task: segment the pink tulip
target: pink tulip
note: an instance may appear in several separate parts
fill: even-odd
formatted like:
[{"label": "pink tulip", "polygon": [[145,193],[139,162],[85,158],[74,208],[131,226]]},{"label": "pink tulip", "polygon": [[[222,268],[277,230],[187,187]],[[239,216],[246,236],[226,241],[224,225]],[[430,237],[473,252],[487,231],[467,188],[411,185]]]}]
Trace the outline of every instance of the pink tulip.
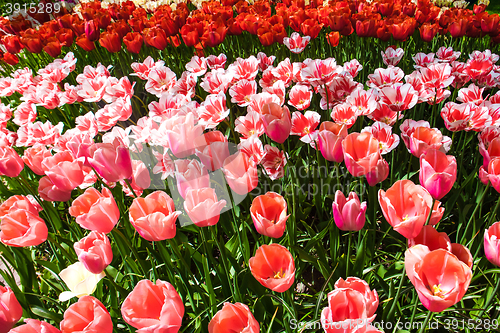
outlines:
[{"label": "pink tulip", "polygon": [[212,131],[206,133],[202,136],[197,139],[196,146],[196,155],[198,157],[208,170],[212,171],[212,172],[221,168],[225,159],[230,155],[229,152],[228,141],[226,137],[219,131]]},{"label": "pink tulip", "polygon": [[376,167],[370,172],[365,175],[366,178],[369,185],[370,186],[374,186],[378,183],[382,182],[383,181],[388,177],[390,170],[389,166],[387,162],[387,161],[382,158],[380,158],[377,163]]},{"label": "pink tulip", "polygon": [[95,169],[98,174],[108,182],[117,182],[121,180],[128,179],[132,177],[133,172],[131,159],[128,147],[126,147],[120,139],[116,138],[112,143],[98,143],[90,148],[91,157],[88,158],[90,165]]},{"label": "pink tulip", "polygon": [[495,265],[500,267],[500,222],[495,222],[490,228],[485,230],[484,239],[484,249],[486,257],[489,261]]},{"label": "pink tulip", "polygon": [[203,128],[200,124],[196,125],[194,117],[192,113],[189,113],[185,116],[175,116],[166,121],[165,139],[166,143],[176,158],[185,158],[195,153],[195,139],[199,137],[203,132]]},{"label": "pink tulip", "polygon": [[227,201],[223,200],[218,201],[215,190],[211,188],[202,188],[198,189],[192,189],[187,192],[184,204],[184,209],[195,225],[202,227],[215,225],[219,220],[221,210],[225,207]]},{"label": "pink tulip", "polygon": [[247,155],[241,152],[235,154],[230,156],[224,161],[223,170],[226,180],[233,191],[240,195],[244,195],[253,190],[258,184],[258,175],[256,166],[252,163]]},{"label": "pink tulip", "polygon": [[258,233],[269,237],[276,238],[282,237],[286,228],[286,221],[290,215],[287,215],[287,204],[284,198],[280,195],[274,192],[267,192],[266,194],[255,197],[250,208],[250,213],[256,229]]},{"label": "pink tulip", "polygon": [[14,195],[9,198],[3,202],[0,206],[0,218],[11,212],[19,210],[25,210],[37,216],[39,212],[43,210],[39,203],[38,203],[34,197],[30,195],[26,196],[20,195]]},{"label": "pink tulip", "polygon": [[71,200],[71,191],[67,191],[59,189],[58,187],[54,185],[48,176],[45,176],[40,179],[39,184],[38,191],[42,199],[48,201],[56,201],[65,202]]},{"label": "pink tulip", "polygon": [[[53,326],[46,322],[28,318],[23,321],[26,323],[10,330],[9,333],[61,333],[61,331]],[[2,332],[1,330],[0,328],[0,332]]]},{"label": "pink tulip", "polygon": [[358,231],[362,229],[365,223],[366,202],[361,203],[356,193],[354,192],[350,192],[347,200],[342,192],[338,190],[335,194],[335,199],[332,205],[334,221],[338,228],[344,231]]},{"label": "pink tulip", "polygon": [[433,226],[429,225],[424,225],[419,234],[414,238],[408,240],[408,248],[419,244],[427,246],[431,252],[439,248],[445,249],[452,252],[452,245],[450,240],[448,236],[445,232],[438,232]]},{"label": "pink tulip", "polygon": [[178,332],[181,326],[184,313],[184,304],[178,293],[170,283],[159,280],[155,284],[148,280],[141,280],[134,288],[132,292],[127,296],[121,307],[121,313],[125,322],[138,330],[138,332],[151,333],[174,333]]},{"label": "pink tulip", "polygon": [[319,149],[325,159],[339,163],[343,161],[344,157],[342,147],[342,142],[348,134],[346,126],[333,123],[334,122],[324,121],[320,126],[318,136],[318,143]]},{"label": "pink tulip", "polygon": [[17,177],[24,168],[24,162],[14,149],[10,147],[0,147],[0,174],[9,177]]},{"label": "pink tulip", "polygon": [[196,189],[208,187],[210,186],[210,180],[208,172],[206,167],[196,159],[189,160],[188,158],[183,160],[175,160],[176,173],[177,187],[180,195],[185,199],[187,192],[191,189]]},{"label": "pink tulip", "polygon": [[169,195],[162,191],[156,191],[143,198],[140,197],[135,199],[130,207],[129,212],[130,222],[142,237],[149,241],[161,241],[175,237],[176,231],[176,221],[181,212],[175,210],[174,202]]},{"label": "pink tulip", "polygon": [[73,304],[65,311],[63,320],[60,324],[61,333],[93,333],[97,332],[102,333],[113,333],[113,324],[109,313],[105,307],[97,298],[90,296],[82,296],[77,302]]},{"label": "pink tulip", "polygon": [[6,333],[19,321],[23,314],[23,310],[12,290],[8,287],[0,286],[0,305],[2,305],[0,308],[0,333]]},{"label": "pink tulip", "polygon": [[120,213],[110,189],[103,188],[102,193],[92,187],[87,189],[84,193],[74,200],[69,210],[70,215],[76,218],[76,222],[83,228],[89,230],[106,233],[110,233],[120,218]]},{"label": "pink tulip", "polygon": [[24,162],[35,174],[40,175],[45,175],[45,171],[42,168],[42,161],[46,158],[52,156],[51,152],[43,145],[38,145],[34,147],[28,148],[24,151],[22,158]]},{"label": "pink tulip", "polygon": [[42,168],[53,184],[62,191],[71,191],[83,183],[84,179],[83,169],[82,171],[83,161],[75,160],[69,151],[64,151],[56,154],[57,155],[46,157],[41,164]]},{"label": "pink tulip", "polygon": [[436,312],[440,312],[455,304],[460,301],[466,292],[471,281],[472,276],[472,272],[469,264],[462,261],[455,255],[451,252],[441,248],[431,251],[424,245],[417,245],[408,249],[405,254],[405,267],[407,275],[414,286],[422,303],[429,311]]},{"label": "pink tulip", "polygon": [[363,176],[367,174],[377,167],[378,161],[381,158],[378,141],[374,138],[372,134],[368,132],[362,133],[351,133],[342,141],[342,145],[345,163],[348,170],[353,176],[358,177]]},{"label": "pink tulip", "polygon": [[82,262],[88,271],[94,274],[99,274],[103,272],[106,267],[110,264],[113,258],[113,255],[109,238],[103,233],[92,231],[91,233],[74,244],[74,248],[80,262]]},{"label": "pink tulip", "polygon": [[0,223],[0,241],[5,244],[10,246],[17,247],[36,246],[44,242],[48,236],[48,230],[44,220],[37,215],[22,209],[17,209],[19,210],[12,211],[2,217]]},{"label": "pink tulip", "polygon": [[435,149],[430,149],[425,154],[420,155],[420,172],[419,177],[421,185],[428,190],[432,197],[439,200],[447,194],[451,189],[456,180],[457,174],[457,164],[454,156],[448,156],[444,153]]},{"label": "pink tulip", "polygon": [[262,111],[261,118],[264,125],[265,131],[269,138],[278,143],[284,143],[290,134],[292,125],[291,120],[291,115],[289,110],[287,106],[282,107],[275,103],[269,103],[262,106]]},{"label": "pink tulip", "polygon": [[367,316],[372,317],[375,313],[377,309],[379,302],[378,294],[375,289],[371,290],[367,282],[359,278],[355,277],[348,277],[346,280],[339,278],[334,285],[335,289],[348,288],[355,290],[363,294],[366,306]]}]

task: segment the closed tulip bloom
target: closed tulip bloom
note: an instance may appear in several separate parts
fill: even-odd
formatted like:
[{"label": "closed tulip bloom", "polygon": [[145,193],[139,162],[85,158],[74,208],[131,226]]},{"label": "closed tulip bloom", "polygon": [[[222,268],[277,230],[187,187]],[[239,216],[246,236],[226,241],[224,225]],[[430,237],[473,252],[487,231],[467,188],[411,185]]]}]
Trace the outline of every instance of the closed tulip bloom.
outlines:
[{"label": "closed tulip bloom", "polygon": [[334,221],[338,228],[344,231],[358,231],[362,229],[365,223],[366,202],[361,203],[356,193],[351,191],[347,199],[342,192],[338,190],[335,194],[335,199],[332,205]]},{"label": "closed tulip bloom", "polygon": [[484,249],[486,257],[491,263],[495,265],[500,267],[500,222],[496,222],[489,228],[485,230],[484,239]]},{"label": "closed tulip bloom", "polygon": [[63,291],[59,296],[59,300],[63,302],[68,300],[74,297],[78,297],[78,298],[89,295],[95,292],[98,282],[106,275],[102,272],[99,274],[94,274],[88,271],[85,266],[82,262],[77,262],[64,269],[59,273],[60,278],[64,281],[70,291]]},{"label": "closed tulip bloom", "polygon": [[358,177],[363,176],[367,174],[377,167],[378,160],[380,159],[380,155],[379,144],[372,134],[368,132],[362,133],[351,133],[342,141],[342,145],[345,163],[348,170],[353,176]]},{"label": "closed tulip bloom", "polygon": [[348,277],[346,280],[339,278],[334,285],[335,289],[346,288],[352,289],[357,291],[363,294],[366,306],[367,316],[372,317],[375,313],[377,309],[379,302],[378,294],[375,289],[371,290],[367,282],[359,278],[355,277]]},{"label": "closed tulip bloom", "polygon": [[489,183],[490,181],[492,186],[496,191],[500,193],[500,157],[496,157],[492,159],[491,159],[488,165],[487,171],[484,170],[486,169],[482,166],[480,167],[479,176],[483,183],[487,184],[489,180]]},{"label": "closed tulip bloom", "polygon": [[405,267],[407,274],[415,288],[422,303],[429,311],[436,312],[440,312],[446,309],[460,301],[466,292],[471,281],[472,273],[470,266],[459,259],[452,253],[444,249],[437,249],[431,252],[428,247],[424,245],[416,245],[407,250],[405,254]]},{"label": "closed tulip bloom", "polygon": [[[45,322],[29,318],[24,320],[25,324],[17,327],[10,330],[9,333],[61,333],[61,331],[53,326],[46,322]],[[1,330],[0,328],[0,332],[2,332]]]},{"label": "closed tulip bloom", "polygon": [[123,144],[120,139],[116,139],[111,143],[98,143],[90,148],[90,153],[91,157],[88,158],[89,163],[96,171],[99,175],[109,182],[118,182],[118,181],[131,178],[133,173],[132,167],[132,163],[128,147]]},{"label": "closed tulip bloom", "polygon": [[432,198],[425,188],[415,184],[409,180],[399,180],[390,188],[387,191],[379,190],[378,195],[379,202],[384,216],[388,223],[399,233],[408,239],[417,237],[425,223],[432,205]]},{"label": "closed tulip bloom", "polygon": [[226,180],[233,191],[240,195],[244,195],[253,190],[258,184],[258,175],[256,166],[251,161],[247,155],[241,152],[239,152],[226,158],[223,165],[223,170]]},{"label": "closed tulip bloom", "polygon": [[137,329],[137,333],[174,333],[178,332],[181,325],[184,314],[184,305],[182,300],[177,292],[171,284],[157,279],[156,284],[148,280],[141,280],[134,288],[132,292],[127,296],[121,307],[121,313],[125,322]]},{"label": "closed tulip bloom", "polygon": [[177,183],[177,188],[182,198],[185,198],[187,193],[190,189],[196,189],[208,187],[210,186],[210,179],[207,168],[201,163],[195,159],[189,160],[189,159],[182,160],[174,160],[176,170],[175,174]]},{"label": "closed tulip bloom", "polygon": [[161,241],[175,237],[176,231],[176,221],[181,212],[176,210],[172,198],[166,193],[162,191],[155,191],[144,198],[140,197],[135,199],[130,207],[129,212],[130,222],[142,237],[149,241]]},{"label": "closed tulip bloom", "polygon": [[421,185],[426,188],[433,198],[438,200],[445,196],[451,189],[456,180],[457,174],[457,165],[455,157],[446,154],[436,149],[429,149],[425,154],[420,155],[420,170],[419,177]]},{"label": "closed tulip bloom", "polygon": [[269,103],[262,106],[262,111],[261,118],[264,125],[265,131],[269,138],[278,143],[284,143],[290,134],[292,125],[291,120],[291,115],[289,110],[287,106],[282,107],[275,103]]},{"label": "closed tulip bloom", "polygon": [[97,299],[91,296],[84,296],[75,303],[70,306],[65,312],[63,321],[60,324],[61,333],[92,333],[96,332],[103,333],[113,333],[113,324],[109,313],[103,304]]},{"label": "closed tulip bloom", "polygon": [[23,314],[23,310],[12,290],[8,287],[0,286],[0,304],[2,305],[0,308],[0,333],[6,333],[19,321]]},{"label": "closed tulip bloom", "polygon": [[286,228],[286,221],[290,215],[287,215],[287,204],[284,198],[280,195],[274,192],[268,192],[264,195],[257,196],[252,202],[250,209],[251,216],[258,233],[268,237],[277,238],[282,237]]},{"label": "closed tulip bloom", "polygon": [[3,244],[16,247],[36,246],[44,242],[48,236],[48,229],[43,219],[29,211],[18,209],[7,214],[2,217],[0,223],[0,240]]},{"label": "closed tulip bloom", "polygon": [[76,218],[76,222],[84,229],[106,233],[110,233],[118,221],[120,216],[120,213],[110,189],[103,188],[102,193],[92,187],[87,189],[84,193],[74,200],[69,210],[70,215]]},{"label": "closed tulip bloom", "polygon": [[367,182],[370,186],[374,186],[378,183],[382,182],[383,181],[388,177],[390,170],[389,166],[387,162],[387,161],[382,158],[380,158],[377,163],[376,167],[370,172],[365,175]]},{"label": "closed tulip bloom", "polygon": [[70,151],[64,151],[56,154],[57,155],[46,157],[41,164],[46,176],[50,179],[52,183],[62,191],[71,191],[83,183],[84,177],[82,168],[83,166],[83,162],[79,160],[75,160]]},{"label": "closed tulip bloom", "polygon": [[184,202],[184,208],[188,215],[190,217],[194,224],[200,227],[212,226],[218,223],[221,211],[226,206],[226,201],[222,200],[218,201],[215,190],[207,187],[208,188],[192,189],[187,192],[186,199]]},{"label": "closed tulip bloom", "polygon": [[11,177],[17,177],[24,168],[24,162],[14,149],[10,147],[0,147],[0,175]]},{"label": "closed tulip bloom", "polygon": [[295,277],[295,266],[293,258],[291,254],[284,246],[274,243],[270,245],[263,245],[258,248],[254,257],[249,259],[249,265],[252,275],[265,287],[277,292],[284,292],[290,288],[293,285]]},{"label": "closed tulip bloom", "polygon": [[49,150],[43,145],[38,145],[38,146],[27,148],[24,152],[22,158],[24,162],[35,174],[40,175],[45,175],[45,172],[42,167],[42,161],[46,158],[52,156]]},{"label": "closed tulip bloom", "polygon": [[254,317],[247,305],[240,303],[233,304],[228,302],[225,302],[222,309],[217,312],[210,322],[208,328],[209,333],[232,333],[236,332],[253,333],[260,333],[260,326],[258,322]]},{"label": "closed tulip bloom", "polygon": [[100,274],[111,262],[113,258],[113,255],[109,238],[103,233],[92,231],[91,233],[73,245],[79,261],[83,263],[88,271],[94,274]]},{"label": "closed tulip bloom", "polygon": [[331,161],[339,163],[343,161],[344,157],[342,147],[342,142],[347,135],[348,135],[347,128],[345,124],[340,125],[333,122],[326,121],[321,123],[318,134],[318,146],[321,153],[323,157],[329,161]]}]

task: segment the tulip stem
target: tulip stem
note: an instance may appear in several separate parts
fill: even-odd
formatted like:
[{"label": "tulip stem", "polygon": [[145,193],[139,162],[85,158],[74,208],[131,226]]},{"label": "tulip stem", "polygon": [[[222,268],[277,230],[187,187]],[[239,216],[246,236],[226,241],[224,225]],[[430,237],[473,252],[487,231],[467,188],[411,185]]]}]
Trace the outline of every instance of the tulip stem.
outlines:
[{"label": "tulip stem", "polygon": [[475,207],[471,215],[467,224],[466,224],[464,233],[462,237],[461,242],[462,243],[465,236],[466,236],[468,229],[468,228],[471,224],[476,212],[482,204],[484,198],[487,191],[488,191],[490,184],[490,182],[489,181],[484,190],[478,203]]},{"label": "tulip stem", "polygon": [[346,278],[349,277],[349,271],[351,252],[351,247],[352,235],[352,231],[349,231],[348,240],[348,244],[347,242],[348,247],[347,249],[346,266]]},{"label": "tulip stem", "polygon": [[134,196],[134,198],[137,198],[138,197],[135,192],[131,185],[130,181],[128,180],[130,179],[125,179],[125,181],[127,185],[131,191]]},{"label": "tulip stem", "polygon": [[495,206],[495,207],[491,213],[488,224],[488,227],[492,225],[492,221],[493,222],[496,215],[496,213],[500,205],[500,197],[499,197]]},{"label": "tulip stem", "polygon": [[425,225],[428,225],[430,221],[432,215],[434,204],[435,206],[436,199],[433,198],[429,213],[427,217],[427,219]]},{"label": "tulip stem", "polygon": [[391,321],[393,318],[397,302],[401,293],[401,291],[404,279],[405,279],[405,268],[403,267],[401,275],[400,282],[398,287],[397,292],[394,298],[389,311],[387,318],[388,318],[387,321]]},{"label": "tulip stem", "polygon": [[483,308],[477,317],[478,318],[482,318],[484,311],[486,311],[493,300],[496,297],[498,290],[500,286],[500,274],[497,273],[496,276],[497,277],[497,281],[496,285],[494,289],[488,298]]},{"label": "tulip stem", "polygon": [[428,311],[428,313],[422,326],[420,330],[419,329],[419,333],[423,333],[426,329],[426,327],[428,324],[433,314],[433,312],[432,311]]}]

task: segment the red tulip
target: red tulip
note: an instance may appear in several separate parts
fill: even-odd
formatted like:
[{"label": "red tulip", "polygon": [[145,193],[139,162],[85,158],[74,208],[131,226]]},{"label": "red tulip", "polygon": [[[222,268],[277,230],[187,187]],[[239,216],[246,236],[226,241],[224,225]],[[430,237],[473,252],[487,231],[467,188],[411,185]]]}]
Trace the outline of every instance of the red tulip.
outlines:
[{"label": "red tulip", "polygon": [[182,299],[174,288],[170,283],[159,280],[155,284],[148,280],[141,280],[134,288],[132,292],[127,296],[121,307],[121,313],[125,322],[142,332],[178,332],[181,326],[184,313],[184,305]]},{"label": "red tulip", "polygon": [[58,57],[61,53],[61,45],[59,41],[54,37],[52,37],[47,40],[45,45],[43,48],[44,51],[52,57]]},{"label": "red tulip", "polygon": [[25,34],[21,37],[21,41],[28,51],[32,53],[39,53],[41,52],[43,47],[42,42],[42,41],[38,35],[26,34]]},{"label": "red tulip", "polygon": [[438,200],[445,196],[451,189],[456,180],[457,172],[457,166],[455,156],[449,156],[439,150],[431,149],[420,156],[420,171],[419,175],[420,183],[423,187],[427,189],[433,198]]},{"label": "red tulip", "polygon": [[110,32],[103,32],[100,37],[99,40],[100,45],[110,52],[113,53],[119,52],[121,49],[121,42],[119,34],[114,31]]},{"label": "red tulip", "polygon": [[0,206],[0,218],[11,212],[19,210],[24,210],[29,212],[34,215],[38,215],[38,214],[42,209],[38,202],[36,202],[35,198],[30,195],[28,196],[18,195],[14,195],[9,198],[3,202]]},{"label": "red tulip", "polygon": [[[17,56],[8,52],[3,55],[3,59],[2,60],[8,64],[14,66],[18,64],[19,60]],[[0,55],[1,57],[1,53]]]},{"label": "red tulip", "polygon": [[439,27],[437,24],[433,24],[425,23],[420,28],[420,35],[423,41],[426,42],[431,42],[438,32]]},{"label": "red tulip", "polygon": [[348,134],[346,125],[342,123],[342,125],[327,121],[320,124],[318,136],[318,143],[319,149],[325,159],[339,163],[343,161],[344,157],[342,147],[342,142]]},{"label": "red tulip", "polygon": [[59,30],[54,34],[62,46],[70,47],[72,45],[74,37],[73,36],[73,32],[71,29],[67,28],[64,28]]},{"label": "red tulip", "polygon": [[333,47],[334,47],[338,46],[340,39],[340,33],[337,31],[333,31],[328,34],[327,35],[327,42]]},{"label": "red tulip", "polygon": [[130,222],[142,237],[149,241],[159,241],[174,238],[176,233],[176,221],[181,212],[175,210],[174,202],[169,195],[162,191],[156,191],[143,198],[135,198],[129,210]]},{"label": "red tulip", "polygon": [[76,222],[84,229],[106,233],[110,233],[118,221],[120,216],[120,213],[112,194],[110,190],[106,188],[103,188],[102,193],[90,186],[84,193],[74,200],[69,210],[70,215],[76,218]]},{"label": "red tulip", "polygon": [[129,32],[123,39],[123,41],[127,48],[127,51],[133,53],[138,54],[140,51],[143,44],[143,39],[142,35],[138,32]]},{"label": "red tulip", "polygon": [[0,333],[7,333],[19,320],[22,316],[23,310],[12,290],[8,287],[0,286],[0,304],[2,304],[2,307],[0,307]]},{"label": "red tulip", "polygon": [[263,245],[258,248],[254,257],[249,259],[249,265],[252,275],[265,287],[277,292],[283,292],[289,289],[293,285],[295,277],[295,266],[293,258],[290,252],[285,247],[275,243],[268,245]]},{"label": "red tulip", "polygon": [[103,233],[92,231],[91,233],[74,244],[74,248],[80,262],[84,264],[85,268],[90,272],[94,274],[101,274],[111,262],[113,258],[113,255],[109,238]]},{"label": "red tulip", "polygon": [[232,304],[227,302],[225,302],[222,309],[217,312],[210,322],[208,328],[209,333],[231,333],[235,332],[256,333],[260,333],[260,327],[258,322],[245,304],[239,303]]},{"label": "red tulip", "polygon": [[167,37],[164,30],[160,28],[156,27],[151,27],[153,28],[146,28],[143,32],[144,40],[146,44],[154,47],[160,50],[162,50],[166,48],[167,44]]},{"label": "red tulip", "polygon": [[496,222],[489,228],[485,230],[484,239],[484,249],[486,258],[493,264],[500,267],[500,222]]},{"label": "red tulip", "polygon": [[96,332],[103,333],[113,333],[113,324],[108,311],[100,301],[94,297],[90,296],[82,296],[77,302],[73,304],[65,311],[63,320],[60,324],[61,333],[92,333]]},{"label": "red tulip", "polygon": [[374,288],[372,291],[367,282],[359,278],[355,277],[349,277],[345,280],[342,278],[340,278],[336,281],[334,285],[335,289],[350,289],[355,290],[359,292],[363,295],[366,306],[367,316],[372,317],[375,313],[377,309],[379,302],[378,293]]},{"label": "red tulip", "polygon": [[8,36],[3,36],[1,40],[4,46],[7,51],[8,52],[12,54],[16,54],[20,52],[20,50],[24,47],[21,42],[19,36],[13,35],[6,35]]},{"label": "red tulip", "polygon": [[91,20],[85,22],[85,35],[89,41],[93,42],[99,39],[100,34],[100,30],[98,26],[95,21]]},{"label": "red tulip", "polygon": [[255,197],[250,208],[250,213],[256,229],[258,233],[268,237],[277,238],[282,237],[286,228],[286,221],[290,215],[287,215],[287,204],[282,196],[274,192],[267,192],[266,194]]}]

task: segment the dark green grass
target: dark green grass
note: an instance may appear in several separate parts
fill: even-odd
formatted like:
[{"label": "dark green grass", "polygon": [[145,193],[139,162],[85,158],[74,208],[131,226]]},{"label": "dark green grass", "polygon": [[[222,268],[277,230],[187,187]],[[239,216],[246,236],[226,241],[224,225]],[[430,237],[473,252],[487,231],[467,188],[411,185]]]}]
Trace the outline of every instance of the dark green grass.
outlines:
[{"label": "dark green grass", "polygon": [[488,13],[492,14],[493,13],[500,13],[500,0],[492,0],[487,8]]}]

